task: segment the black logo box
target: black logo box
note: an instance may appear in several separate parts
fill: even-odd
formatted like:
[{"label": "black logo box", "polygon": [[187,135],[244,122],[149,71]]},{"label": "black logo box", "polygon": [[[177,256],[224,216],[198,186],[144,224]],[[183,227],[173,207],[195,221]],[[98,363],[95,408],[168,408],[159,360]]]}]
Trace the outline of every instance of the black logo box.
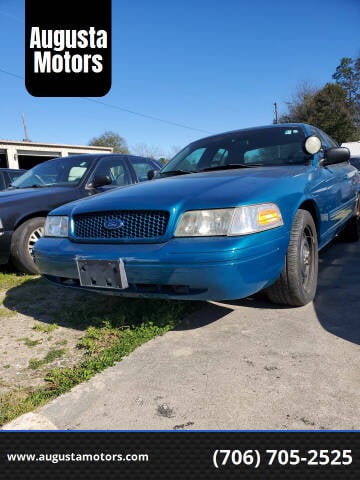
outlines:
[{"label": "black logo box", "polygon": [[[111,0],[101,0],[93,3],[86,0],[64,0],[53,2],[46,0],[26,0],[25,5],[25,82],[26,88],[31,95],[39,97],[81,97],[85,96],[94,97],[104,96],[111,89]],[[65,48],[61,51],[54,50],[54,48],[30,48],[32,29],[38,27],[40,31],[50,31],[50,35],[57,30],[74,30],[78,32],[82,30],[89,32],[92,26],[96,31],[105,30],[107,34],[107,48],[91,48],[90,44],[85,48]],[[54,72],[55,71],[35,73],[34,57],[36,50],[41,57],[44,65],[51,65],[51,61],[55,55],[57,68],[63,61],[61,57],[67,56],[64,62],[70,64],[70,71]],[[77,67],[83,62],[89,64],[88,72],[74,72],[71,68],[72,60]],[[45,62],[44,57],[45,52],[49,52],[46,58],[50,61]],[[93,39],[98,37],[93,35]]]}]

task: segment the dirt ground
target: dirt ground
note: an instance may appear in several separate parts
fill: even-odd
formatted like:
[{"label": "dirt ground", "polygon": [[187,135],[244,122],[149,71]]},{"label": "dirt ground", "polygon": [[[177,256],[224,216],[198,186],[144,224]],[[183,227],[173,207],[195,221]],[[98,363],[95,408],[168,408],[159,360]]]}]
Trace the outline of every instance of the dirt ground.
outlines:
[{"label": "dirt ground", "polygon": [[85,326],[78,325],[72,326],[69,320],[73,312],[86,305],[90,300],[89,295],[80,295],[76,292],[63,291],[51,285],[37,277],[33,277],[18,286],[7,288],[0,284],[0,396],[25,388],[31,388],[44,384],[46,373],[54,367],[70,366],[78,363],[84,353],[77,346],[85,331]]}]

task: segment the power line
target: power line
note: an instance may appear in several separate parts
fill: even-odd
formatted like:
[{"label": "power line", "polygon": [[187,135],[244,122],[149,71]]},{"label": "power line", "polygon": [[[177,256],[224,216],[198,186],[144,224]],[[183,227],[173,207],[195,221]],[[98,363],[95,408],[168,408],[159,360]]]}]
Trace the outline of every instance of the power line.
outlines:
[{"label": "power line", "polygon": [[12,76],[19,79],[24,80],[24,77],[20,76],[4,70],[0,68],[0,72],[1,72],[8,75]]},{"label": "power line", "polygon": [[96,103],[112,108],[116,109],[132,114],[146,118],[158,121],[172,125],[192,130],[199,131],[205,133],[212,133],[205,130],[193,127],[167,120],[156,117],[146,114],[145,114],[121,107],[117,106],[101,101],[92,98],[86,97],[78,97],[95,103]]},{"label": "power line", "polygon": [[[149,119],[175,126],[191,130],[209,134],[213,132],[211,132],[201,129],[175,122],[157,117],[128,109],[105,102],[91,98],[87,97],[77,97],[79,98],[111,108],[126,112],[127,113]],[[14,77],[20,79],[24,80],[25,78],[7,71],[0,68],[0,72]]]}]

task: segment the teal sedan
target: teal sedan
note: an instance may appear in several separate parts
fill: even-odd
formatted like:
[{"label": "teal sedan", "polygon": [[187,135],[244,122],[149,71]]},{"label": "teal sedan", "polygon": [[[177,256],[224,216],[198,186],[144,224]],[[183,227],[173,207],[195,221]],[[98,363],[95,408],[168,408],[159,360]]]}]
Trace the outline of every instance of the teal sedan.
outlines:
[{"label": "teal sedan", "polygon": [[359,173],[349,162],[349,149],[340,146],[325,133],[313,126],[304,124],[279,124],[227,132],[198,140],[185,147],[156,175],[154,180],[62,206],[51,212],[46,220],[44,237],[39,240],[34,249],[34,259],[42,275],[50,281],[67,288],[77,288],[105,294],[139,297],[202,300],[223,300],[240,299],[264,289],[271,302],[298,307],[312,301],[316,293],[318,270],[318,252],[340,233],[352,240],[358,239],[357,210]]}]

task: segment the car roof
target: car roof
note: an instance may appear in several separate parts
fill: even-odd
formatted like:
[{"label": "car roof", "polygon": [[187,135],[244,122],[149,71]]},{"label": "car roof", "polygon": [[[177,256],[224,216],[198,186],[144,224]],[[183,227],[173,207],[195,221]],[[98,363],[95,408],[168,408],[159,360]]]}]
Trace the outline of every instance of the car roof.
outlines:
[{"label": "car roof", "polygon": [[[117,152],[113,153],[107,153],[104,152],[100,153],[96,153],[78,154],[70,155],[62,157],[54,157],[46,161],[54,160],[62,158],[62,159],[75,158],[82,158],[87,159],[100,158],[114,156],[128,158],[129,160],[134,159],[144,159],[152,161],[154,160],[151,158],[140,156],[130,154],[118,153]],[[44,163],[46,162],[42,162],[40,163]]]},{"label": "car roof", "polygon": [[285,123],[265,125],[233,130],[228,131],[212,135],[198,139],[192,142],[193,143],[202,142],[200,141],[219,138],[223,136],[231,135],[245,132],[249,132],[258,130],[262,129],[279,128],[306,128],[311,126],[305,123],[293,122],[295,123]]}]

